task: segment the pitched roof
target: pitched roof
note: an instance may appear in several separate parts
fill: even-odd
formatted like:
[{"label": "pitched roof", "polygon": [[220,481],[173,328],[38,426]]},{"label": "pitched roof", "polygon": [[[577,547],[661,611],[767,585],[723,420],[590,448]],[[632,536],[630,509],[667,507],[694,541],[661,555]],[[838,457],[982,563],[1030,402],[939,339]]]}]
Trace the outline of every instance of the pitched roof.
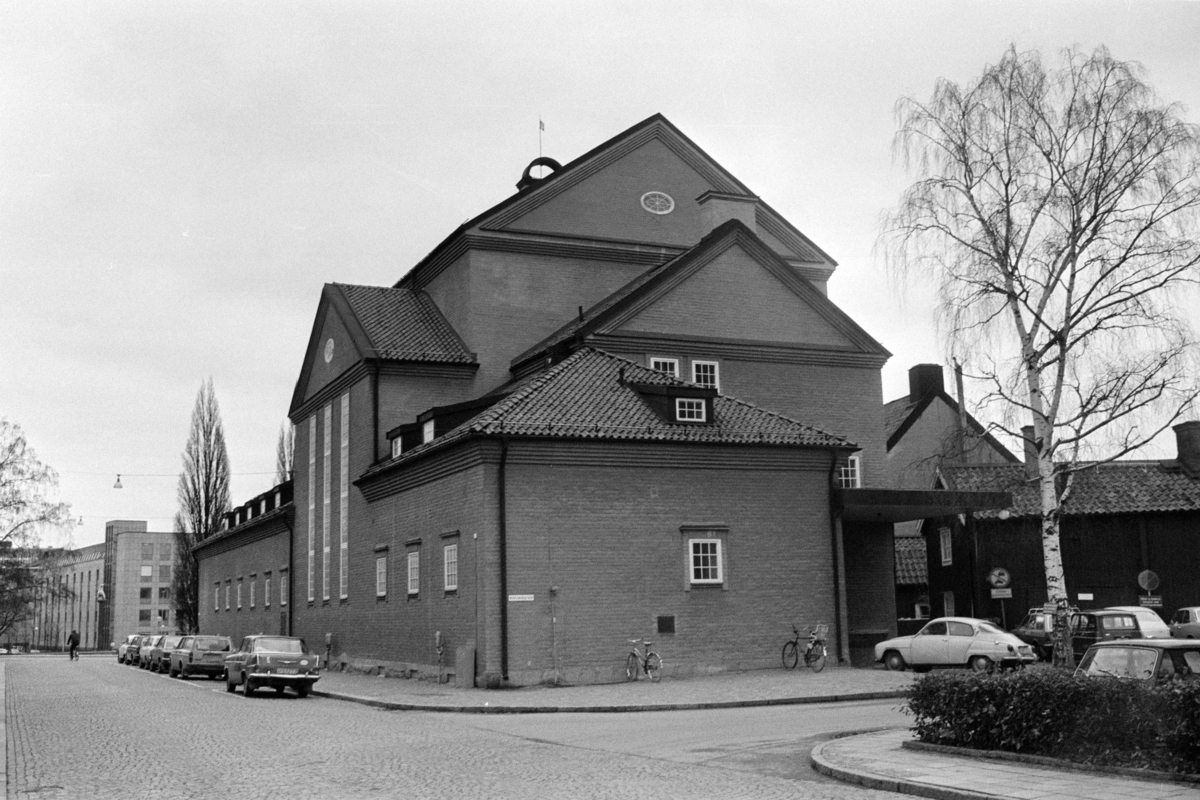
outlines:
[{"label": "pitched roof", "polygon": [[427,294],[402,288],[337,284],[331,286],[341,292],[354,316],[362,327],[376,356],[386,359],[410,361],[432,361],[444,363],[472,363],[476,360]]},{"label": "pitched roof", "polygon": [[728,396],[713,397],[714,422],[702,425],[671,423],[664,419],[642,397],[633,384],[696,387],[605,352],[584,347],[560,363],[515,388],[507,397],[449,432],[367,472],[364,477],[472,436],[509,436],[616,441],[671,442],[857,449],[850,441]]},{"label": "pitched roof", "polygon": [[602,330],[620,321],[624,315],[659,291],[668,290],[673,280],[684,278],[692,268],[702,266],[703,261],[713,253],[722,251],[736,244],[742,246],[778,276],[783,284],[805,300],[820,314],[865,352],[889,355],[888,351],[822,293],[798,275],[752,231],[735,218],[714,229],[697,244],[672,260],[649,269],[511,361],[514,368],[570,342]]},{"label": "pitched roof", "polygon": [[896,537],[895,542],[895,569],[896,583],[904,585],[923,585],[928,583],[928,575],[926,545],[924,537]]},{"label": "pitched roof", "polygon": [[[884,404],[884,427],[887,447],[889,451],[895,446],[935,399],[940,399],[955,414],[959,414],[958,402],[944,391],[936,391],[914,400],[910,395]],[[967,426],[974,435],[979,437],[1000,455],[1011,462],[1016,463],[1020,460],[991,434],[969,413],[966,416]]]},{"label": "pitched roof", "polygon": [[[1071,492],[1063,509],[1066,516],[1200,511],[1200,479],[1189,477],[1175,461],[1136,460],[1092,463],[1075,471]],[[1040,517],[1039,489],[1037,481],[1026,479],[1023,465],[981,465],[944,468],[944,475],[953,488],[963,491],[1010,491],[1014,505],[1007,511],[1015,517]],[[1000,510],[976,512],[977,516],[995,517]]]}]

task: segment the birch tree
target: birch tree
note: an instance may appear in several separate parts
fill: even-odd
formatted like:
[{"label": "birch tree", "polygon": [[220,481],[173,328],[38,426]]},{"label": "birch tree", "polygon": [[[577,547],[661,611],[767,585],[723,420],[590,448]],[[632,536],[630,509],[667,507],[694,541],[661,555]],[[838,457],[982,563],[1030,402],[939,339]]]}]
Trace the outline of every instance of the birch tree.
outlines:
[{"label": "birch tree", "polygon": [[1022,424],[1033,423],[1047,596],[1059,608],[1060,628],[1069,604],[1059,542],[1060,519],[1083,454],[1106,460],[1126,456],[1193,411],[1197,396],[1196,345],[1187,314],[1195,311],[1200,246],[1196,235],[1200,192],[1197,155],[1200,136],[1179,105],[1159,100],[1139,64],[1117,60],[1105,49],[1064,51],[1056,64],[1047,66],[1038,52],[1009,51],[968,85],[939,79],[928,102],[906,97],[897,102],[896,152],[915,179],[886,219],[881,240],[896,276],[928,279],[936,288],[940,323],[951,350],[987,388],[985,406],[998,406],[1001,429],[1019,438]]}]

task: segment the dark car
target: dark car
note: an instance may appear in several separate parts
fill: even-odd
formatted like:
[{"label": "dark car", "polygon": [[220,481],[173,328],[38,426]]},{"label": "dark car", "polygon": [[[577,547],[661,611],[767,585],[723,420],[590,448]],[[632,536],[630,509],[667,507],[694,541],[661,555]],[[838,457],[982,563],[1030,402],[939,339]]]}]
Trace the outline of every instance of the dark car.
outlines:
[{"label": "dark car", "polygon": [[1072,616],[1072,648],[1076,657],[1081,657],[1089,647],[1096,643],[1119,639],[1169,638],[1169,629],[1153,611],[1131,607],[1113,607],[1104,609],[1075,612]]},{"label": "dark car", "polygon": [[295,637],[267,635],[253,635],[244,637],[240,649],[225,658],[226,691],[233,692],[237,685],[242,685],[245,696],[250,697],[259,687],[270,687],[281,693],[288,687],[294,688],[300,697],[306,697],[311,687],[319,678],[319,656],[308,652],[303,639]]},{"label": "dark car", "polygon": [[134,666],[139,666],[140,651],[143,644],[147,644],[153,637],[151,635],[143,634],[134,637],[127,647],[125,657],[125,663]]},{"label": "dark car", "polygon": [[[1023,641],[1033,646],[1036,653],[1044,660],[1048,661],[1052,660],[1053,652],[1052,634],[1054,621],[1054,614],[1043,607],[1030,608],[1026,616],[1019,625],[1009,631]],[[1078,613],[1078,608],[1070,608],[1068,614]]]},{"label": "dark car", "polygon": [[1076,671],[1076,676],[1099,677],[1112,677],[1142,680],[1167,680],[1171,679],[1194,680],[1200,677],[1200,640],[1150,638],[1146,639],[1101,642],[1090,647],[1084,655]]},{"label": "dark car", "polygon": [[166,673],[168,668],[168,658],[171,651],[177,647],[183,637],[179,635],[164,635],[147,650],[143,650],[144,656],[143,660],[149,670],[153,672]]},{"label": "dark car", "polygon": [[231,639],[224,636],[203,635],[185,636],[175,649],[169,653],[168,674],[172,677],[188,678],[193,675],[205,675],[211,678],[219,678],[225,674],[225,659],[232,649]]}]

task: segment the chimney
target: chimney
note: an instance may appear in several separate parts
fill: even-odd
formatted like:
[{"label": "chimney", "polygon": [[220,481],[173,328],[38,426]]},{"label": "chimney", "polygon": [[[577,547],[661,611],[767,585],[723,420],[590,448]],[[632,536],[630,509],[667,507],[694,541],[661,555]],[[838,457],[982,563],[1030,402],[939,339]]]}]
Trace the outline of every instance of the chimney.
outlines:
[{"label": "chimney", "polygon": [[1035,439],[1035,429],[1033,425],[1022,426],[1021,432],[1024,443],[1024,460],[1025,474],[1027,478],[1034,478],[1038,476],[1038,458],[1040,451],[1040,441]]},{"label": "chimney", "polygon": [[1176,434],[1177,446],[1177,458],[1186,473],[1192,477],[1200,478],[1200,421],[1187,421],[1172,427]]},{"label": "chimney", "polygon": [[757,232],[756,223],[756,211],[759,198],[755,196],[720,192],[710,190],[699,196],[697,202],[701,209],[704,230],[706,234],[732,219],[737,219],[753,232]]},{"label": "chimney", "polygon": [[936,364],[919,364],[909,368],[909,383],[910,387],[909,398],[910,402],[915,402],[927,396],[944,391],[943,374],[942,366]]}]

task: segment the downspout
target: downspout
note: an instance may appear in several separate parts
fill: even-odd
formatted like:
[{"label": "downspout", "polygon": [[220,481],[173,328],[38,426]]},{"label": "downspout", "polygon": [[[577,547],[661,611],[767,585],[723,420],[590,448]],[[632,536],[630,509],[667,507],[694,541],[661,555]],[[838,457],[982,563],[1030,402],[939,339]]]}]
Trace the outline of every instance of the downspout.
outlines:
[{"label": "downspout", "polygon": [[841,613],[841,595],[840,582],[842,553],[839,546],[838,517],[839,510],[836,506],[834,489],[838,458],[838,451],[831,451],[831,463],[828,482],[829,492],[829,512],[833,576],[834,619],[837,663],[843,663]]},{"label": "downspout", "polygon": [[[287,624],[287,636],[293,636],[293,612],[294,606],[293,599],[293,587],[295,583],[293,569],[294,527],[288,519],[288,515],[284,513],[283,520],[289,531],[287,564],[288,574],[288,601]],[[293,493],[293,509],[295,502]]]},{"label": "downspout", "polygon": [[498,474],[498,515],[500,610],[501,679],[508,681],[508,658],[507,595],[506,516],[506,487],[505,478],[508,443],[507,437],[500,436],[501,451]]},{"label": "downspout", "polygon": [[379,434],[379,363],[376,359],[372,364],[372,464],[378,463],[379,458],[378,454]]}]

